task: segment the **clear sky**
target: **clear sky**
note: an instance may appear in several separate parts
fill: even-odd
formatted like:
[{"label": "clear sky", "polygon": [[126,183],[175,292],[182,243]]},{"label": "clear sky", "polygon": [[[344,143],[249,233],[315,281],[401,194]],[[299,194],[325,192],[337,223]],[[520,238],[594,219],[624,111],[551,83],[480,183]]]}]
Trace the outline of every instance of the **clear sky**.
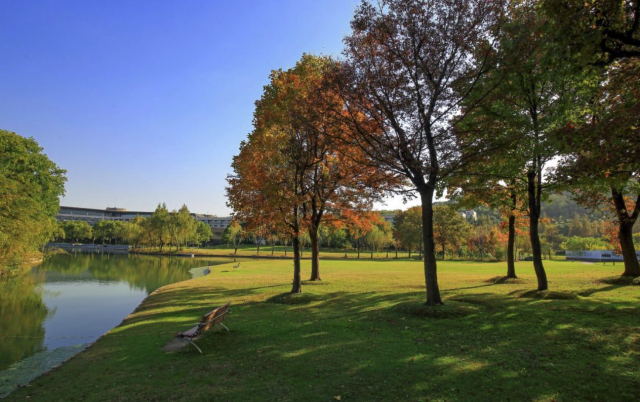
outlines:
[{"label": "clear sky", "polygon": [[[358,0],[177,0],[41,1],[0,0],[0,127],[37,140],[52,160],[68,171],[67,195],[60,202],[64,205],[100,208],[117,206],[135,210],[153,210],[159,202],[165,202],[171,210],[186,204],[193,212],[228,215],[224,189],[232,157],[251,128],[254,103],[260,96],[271,70],[292,67],[304,52],[338,55],[342,48],[342,38],[349,33],[349,23]],[[392,202],[389,207],[399,207],[402,203]]]}]

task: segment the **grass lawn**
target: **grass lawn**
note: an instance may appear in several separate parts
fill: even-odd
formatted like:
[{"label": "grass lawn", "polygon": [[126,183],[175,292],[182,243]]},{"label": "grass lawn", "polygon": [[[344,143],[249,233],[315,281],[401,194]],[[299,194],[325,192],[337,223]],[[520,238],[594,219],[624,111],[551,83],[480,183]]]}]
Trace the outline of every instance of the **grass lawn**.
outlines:
[{"label": "grass lawn", "polygon": [[[258,250],[256,245],[241,245],[238,249],[236,254],[232,246],[230,249],[226,244],[207,248],[186,248],[179,250],[165,248],[162,254],[192,254],[204,256],[211,255],[237,257],[254,257],[258,256],[267,257],[282,257],[293,258],[293,250],[291,246],[277,246],[273,247],[266,245],[261,246],[258,255]],[[352,249],[348,250],[321,248],[320,254],[320,258],[344,259],[346,254],[347,259],[357,259],[357,251]],[[387,251],[374,252],[373,259],[393,259],[396,255],[394,250],[390,249],[387,257]],[[371,255],[370,250],[361,250],[360,259],[370,259]],[[311,258],[311,251],[309,247],[304,247],[302,258]],[[407,258],[409,253],[405,251],[398,251],[398,258]],[[143,249],[142,252],[149,253],[159,253],[159,249]],[[411,252],[411,258],[417,258],[419,254],[418,252]]]},{"label": "grass lawn", "polygon": [[[167,286],[149,297],[129,318],[90,348],[63,365],[9,396],[6,400],[55,401],[473,401],[638,401],[640,397],[640,286],[603,283],[601,279],[618,275],[623,267],[562,261],[546,262],[551,291],[541,295],[529,291],[537,286],[530,261],[518,263],[516,269],[521,278],[513,282],[490,280],[505,273],[505,263],[439,262],[439,280],[446,305],[434,308],[424,307],[424,281],[421,261],[381,261],[327,260],[322,262],[322,283],[303,283],[303,295],[288,296],[292,273],[291,260],[256,260],[244,262],[238,271],[225,264],[213,267],[209,276]],[[205,354],[184,350],[170,354],[159,349],[178,331],[189,328],[202,314],[226,301],[232,301],[232,311],[225,322],[231,332],[215,329],[198,342]],[[310,273],[309,261],[304,261],[304,278]]]}]

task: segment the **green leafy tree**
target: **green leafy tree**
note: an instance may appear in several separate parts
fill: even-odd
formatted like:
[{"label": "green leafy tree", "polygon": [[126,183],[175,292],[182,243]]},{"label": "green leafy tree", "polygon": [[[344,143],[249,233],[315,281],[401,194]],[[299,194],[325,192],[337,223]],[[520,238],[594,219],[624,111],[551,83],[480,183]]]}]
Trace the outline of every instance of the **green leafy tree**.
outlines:
[{"label": "green leafy tree", "polygon": [[72,242],[77,242],[81,240],[90,240],[94,238],[93,229],[87,222],[83,221],[66,221],[62,223],[62,228],[64,231],[66,239]]},{"label": "green leafy tree", "polygon": [[403,248],[407,250],[411,259],[412,250],[422,249],[422,215],[420,207],[412,207],[404,211],[402,211],[397,214],[394,221],[394,230],[395,236],[400,242]]},{"label": "green leafy tree", "polygon": [[64,194],[65,170],[61,169],[44,154],[42,149],[35,140],[22,137],[10,131],[0,130],[0,277],[19,267],[23,260],[29,256],[39,254],[39,250],[48,242],[56,228],[55,216],[59,209],[59,197]]},{"label": "green leafy tree", "polygon": [[567,251],[580,251],[603,250],[607,250],[611,248],[610,244],[601,239],[572,236],[565,239],[560,245],[560,249]]},{"label": "green leafy tree", "polygon": [[542,259],[542,249],[539,226],[542,215],[541,207],[551,183],[543,179],[543,172],[548,163],[558,155],[558,146],[554,132],[565,123],[571,106],[584,97],[578,84],[588,78],[587,73],[575,68],[570,59],[561,57],[551,40],[553,21],[540,12],[535,1],[510,2],[507,24],[503,25],[497,38],[499,59],[494,74],[485,76],[479,83],[478,88],[490,87],[494,89],[489,96],[485,96],[486,91],[478,91],[469,102],[479,101],[481,106],[470,112],[468,117],[481,123],[482,130],[471,130],[462,147],[469,147],[476,152],[490,151],[492,163],[486,166],[490,172],[495,169],[509,181],[515,179],[523,183],[521,190],[525,195],[526,214],[529,218],[529,238],[539,290],[548,290],[548,282]]},{"label": "green leafy tree", "polygon": [[111,244],[113,239],[117,238],[121,233],[123,228],[121,223],[119,222],[107,220],[102,220],[94,224],[93,229],[93,237],[101,240],[102,244],[106,243]]},{"label": "green leafy tree", "polygon": [[202,221],[197,221],[196,226],[195,235],[193,240],[198,244],[201,244],[208,241],[212,238],[213,234],[210,226]]},{"label": "green leafy tree", "polygon": [[145,219],[138,216],[130,221],[125,223],[123,227],[122,237],[124,241],[125,241],[134,248],[138,248],[138,245],[142,242],[144,233],[143,226],[143,222]]},{"label": "green leafy tree", "polygon": [[223,234],[223,241],[228,244],[232,244],[234,248],[234,254],[237,254],[237,250],[243,239],[245,235],[245,232],[243,228],[237,220],[233,220],[226,228]]},{"label": "green leafy tree", "polygon": [[169,215],[169,220],[167,229],[171,244],[175,246],[178,251],[188,240],[194,236],[196,229],[196,221],[192,216],[186,205],[183,205],[178,212],[174,211]]},{"label": "green leafy tree", "polygon": [[434,208],[434,241],[441,247],[443,260],[446,258],[446,247],[459,248],[467,238],[471,229],[465,218],[459,214],[453,205],[439,205]]},{"label": "green leafy tree", "polygon": [[148,220],[148,224],[147,228],[149,232],[149,235],[162,252],[164,246],[170,241],[170,215],[165,203],[163,203],[158,205],[156,209]]}]

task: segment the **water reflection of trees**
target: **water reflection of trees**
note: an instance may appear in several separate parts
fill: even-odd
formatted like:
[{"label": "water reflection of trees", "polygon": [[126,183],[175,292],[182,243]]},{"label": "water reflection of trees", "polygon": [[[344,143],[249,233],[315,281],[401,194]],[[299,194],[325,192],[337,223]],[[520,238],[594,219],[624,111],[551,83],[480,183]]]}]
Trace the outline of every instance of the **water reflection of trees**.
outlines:
[{"label": "water reflection of trees", "polygon": [[[132,288],[144,290],[149,293],[164,285],[188,279],[190,278],[189,269],[200,266],[221,264],[230,261],[209,259],[203,260],[187,258],[118,254],[76,253],[78,254],[57,255],[48,260],[40,267],[41,271],[47,272],[47,281],[54,281],[75,279],[80,280],[87,280],[93,278],[102,281],[127,281]],[[88,271],[91,275],[85,275]]]},{"label": "water reflection of trees", "polygon": [[231,262],[227,259],[201,259],[120,254],[103,254],[80,253],[54,255],[39,266],[7,281],[0,281],[0,370],[7,368],[10,364],[30,356],[43,349],[45,333],[43,324],[49,312],[43,300],[43,282],[49,282],[108,281],[128,282],[132,288],[143,290],[149,293],[162,286],[191,278],[188,269],[197,267],[214,265]]},{"label": "water reflection of trees", "polygon": [[0,370],[6,369],[10,365],[43,349],[44,331],[43,323],[47,316],[48,310],[42,298],[42,283],[45,277],[41,274],[28,272],[6,281],[0,281],[0,337]]}]

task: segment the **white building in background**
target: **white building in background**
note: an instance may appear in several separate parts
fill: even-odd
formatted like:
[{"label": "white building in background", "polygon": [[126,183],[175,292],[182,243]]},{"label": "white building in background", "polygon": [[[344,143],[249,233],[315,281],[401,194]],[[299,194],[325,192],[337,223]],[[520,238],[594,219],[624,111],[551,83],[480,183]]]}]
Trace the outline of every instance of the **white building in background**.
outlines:
[{"label": "white building in background", "polygon": [[468,220],[472,220],[477,221],[477,214],[475,211],[471,210],[467,211],[461,211],[460,214],[464,219]]},{"label": "white building in background", "polygon": [[226,229],[233,219],[232,217],[218,217],[214,215],[192,214],[196,219],[205,223],[209,225],[213,229]]},{"label": "white building in background", "polygon": [[[132,220],[138,216],[145,218],[151,217],[152,212],[138,211],[131,211],[121,208],[114,208],[98,209],[75,207],[61,206],[59,212],[56,216],[57,221],[84,221],[93,226],[97,222],[102,220],[121,221],[128,221]],[[232,217],[219,217],[215,215],[197,214],[192,212],[192,217],[209,225],[214,232],[223,232],[232,220]]]},{"label": "white building in background", "polygon": [[[566,251],[566,260],[571,261],[581,261],[596,262],[623,261],[623,256],[615,253],[609,250],[595,250],[591,251]],[[640,251],[636,253],[639,260],[640,260]]]}]

